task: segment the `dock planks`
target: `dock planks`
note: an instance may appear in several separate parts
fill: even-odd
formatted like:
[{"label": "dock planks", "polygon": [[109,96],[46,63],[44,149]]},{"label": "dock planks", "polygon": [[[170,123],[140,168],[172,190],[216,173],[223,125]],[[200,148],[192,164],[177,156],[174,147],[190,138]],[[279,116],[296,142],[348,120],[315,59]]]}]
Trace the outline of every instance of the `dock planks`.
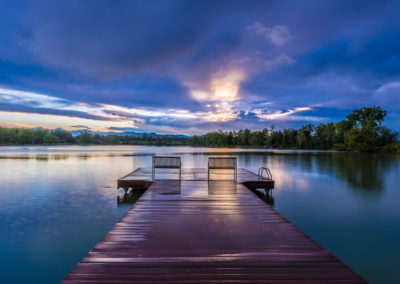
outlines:
[{"label": "dock planks", "polygon": [[182,173],[183,180],[147,180],[146,170],[140,169],[121,179],[148,181],[153,183],[148,189],[122,218],[73,270],[68,274],[63,283],[148,283],[156,282],[185,283],[363,283],[366,282],[330,253],[318,245],[273,209],[266,204],[242,184],[255,179],[256,175],[241,168],[238,173],[238,181],[227,180],[229,173],[219,173],[216,180],[207,181],[203,179],[203,171],[194,169]]}]

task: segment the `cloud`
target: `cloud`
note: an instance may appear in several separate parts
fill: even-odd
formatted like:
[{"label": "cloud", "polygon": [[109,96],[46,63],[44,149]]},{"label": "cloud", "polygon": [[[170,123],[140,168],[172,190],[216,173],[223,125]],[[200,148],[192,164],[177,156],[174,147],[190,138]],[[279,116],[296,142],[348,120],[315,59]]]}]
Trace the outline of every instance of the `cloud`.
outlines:
[{"label": "cloud", "polygon": [[373,94],[373,98],[377,104],[382,105],[380,106],[390,107],[391,109],[396,108],[400,111],[400,104],[393,104],[393,102],[400,102],[400,81],[392,81],[379,86]]},{"label": "cloud", "polygon": [[71,128],[86,129],[90,130],[92,128],[84,125],[73,125],[69,127],[71,127]]},{"label": "cloud", "polygon": [[193,85],[189,83],[188,86],[193,97],[195,99],[199,101],[217,101],[230,102],[235,101],[239,99],[238,95],[239,91],[240,83],[245,79],[245,75],[239,70],[230,70],[226,72],[220,72],[215,75],[211,79],[205,86],[201,85],[199,86]]},{"label": "cloud", "polygon": [[247,28],[251,31],[252,31],[258,35],[262,36],[265,40],[272,42],[276,47],[280,47],[284,45],[288,42],[293,38],[287,27],[278,25],[271,27],[267,27],[262,24],[258,22],[257,22]]},{"label": "cloud", "polygon": [[[106,1],[98,1],[94,10],[92,3],[81,1],[73,1],[69,3],[42,1],[38,3],[32,6],[33,10],[33,23],[35,31],[35,36],[32,42],[34,53],[47,63],[53,65],[77,69],[84,74],[97,77],[103,80],[112,80],[121,75],[132,74],[170,63],[175,58],[191,46],[196,36],[196,25],[181,25],[180,21],[187,21],[185,17],[190,17],[201,25],[202,19],[190,9],[186,14],[182,12],[190,5],[180,2],[174,9],[167,2],[154,5],[147,5],[136,1],[122,2],[115,2],[111,5]],[[84,41],[86,44],[76,44]]]},{"label": "cloud", "polygon": [[376,92],[378,94],[396,93],[398,94],[400,90],[400,81],[393,81],[395,82],[391,82],[384,84],[377,89]]},{"label": "cloud", "polygon": [[26,106],[21,105],[9,104],[0,103],[0,112],[18,113],[33,114],[42,114],[58,116],[63,116],[66,121],[69,118],[81,118],[99,121],[113,121],[110,118],[89,113],[83,111],[69,110],[61,110],[49,108],[42,108]]},{"label": "cloud", "polygon": [[131,132],[137,132],[138,129],[137,128],[127,127],[108,127],[107,129],[111,131],[127,132],[133,131]]},{"label": "cloud", "polygon": [[35,127],[29,124],[15,123],[13,123],[0,121],[0,127],[13,128],[33,128]]},{"label": "cloud", "polygon": [[308,120],[297,116],[293,116],[291,115],[298,112],[309,111],[312,109],[309,107],[297,107],[297,108],[286,110],[288,111],[277,111],[271,112],[264,109],[255,109],[251,111],[259,118],[263,121],[268,120],[286,120],[295,119],[293,120],[299,119]]},{"label": "cloud", "polygon": [[67,102],[61,99],[37,93],[10,89],[0,88],[0,103],[1,101],[13,104],[13,103],[17,104],[21,103],[25,105],[38,106],[45,108],[56,108],[64,105]]},{"label": "cloud", "polygon": [[[381,104],[393,112],[398,112],[397,82],[400,82],[400,25],[397,20],[400,4],[395,1],[382,2],[310,1],[295,3],[287,1],[257,1],[250,4],[244,1],[179,1],[170,2],[140,1],[97,1],[95,6],[89,1],[69,1],[63,2],[38,0],[30,3],[4,1],[0,16],[0,69],[0,111],[18,113],[62,116],[64,120],[77,119],[65,125],[85,125],[92,128],[107,127],[130,127],[143,130],[200,132],[222,128],[262,128],[269,122],[282,126],[293,126],[305,121],[338,120],[344,117],[345,112],[360,106]],[[400,126],[393,115],[389,115],[392,124]],[[24,123],[14,119],[8,114],[9,123]],[[300,110],[307,105],[311,110]]]}]

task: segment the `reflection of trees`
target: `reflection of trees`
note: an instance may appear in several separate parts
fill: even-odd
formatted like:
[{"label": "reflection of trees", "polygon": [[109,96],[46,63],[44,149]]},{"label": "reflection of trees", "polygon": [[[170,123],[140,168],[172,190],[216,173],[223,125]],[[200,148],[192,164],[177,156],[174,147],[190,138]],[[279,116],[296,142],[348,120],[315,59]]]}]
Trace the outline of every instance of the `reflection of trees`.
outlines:
[{"label": "reflection of trees", "polygon": [[393,155],[381,154],[355,153],[332,153],[329,155],[324,155],[315,159],[318,167],[319,171],[331,175],[333,175],[341,180],[343,180],[353,188],[366,191],[380,191],[383,189],[384,177],[386,171],[394,162],[398,161],[398,157]]},{"label": "reflection of trees", "polygon": [[118,205],[123,204],[134,204],[144,192],[145,192],[147,188],[136,188],[133,190],[131,190],[126,193],[121,197],[122,196],[117,196],[117,203]]},{"label": "reflection of trees", "polygon": [[143,156],[141,155],[132,155],[108,153],[92,154],[82,153],[84,154],[78,153],[80,154],[68,153],[40,153],[36,154],[32,154],[10,155],[0,155],[0,159],[4,159],[27,160],[41,160],[45,161],[52,160],[67,160],[71,158],[85,160],[87,160],[91,158],[104,157],[114,157],[137,156]]},{"label": "reflection of trees", "polygon": [[251,160],[258,156],[261,158],[257,161],[272,169],[272,174],[274,174],[273,169],[281,167],[290,169],[291,171],[308,173],[325,174],[336,178],[345,182],[354,189],[372,192],[377,192],[383,190],[385,175],[388,169],[396,163],[400,161],[399,156],[381,153],[334,152],[304,152],[300,151],[288,152],[277,152],[262,153],[240,154],[244,156],[240,161],[248,165],[252,164]]},{"label": "reflection of trees", "polygon": [[70,155],[66,154],[25,154],[23,155],[8,155],[0,156],[0,159],[6,159],[25,160],[41,160],[45,161],[52,160],[65,160],[70,158]]}]

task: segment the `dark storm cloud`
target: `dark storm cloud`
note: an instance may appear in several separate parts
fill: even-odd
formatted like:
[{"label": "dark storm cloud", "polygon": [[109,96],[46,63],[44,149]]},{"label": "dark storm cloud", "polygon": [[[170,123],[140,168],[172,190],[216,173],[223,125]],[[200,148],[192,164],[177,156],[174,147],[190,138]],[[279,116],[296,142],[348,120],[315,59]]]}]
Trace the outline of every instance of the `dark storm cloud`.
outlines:
[{"label": "dark storm cloud", "polygon": [[162,78],[156,76],[144,75],[138,75],[128,78],[124,78],[110,82],[93,82],[89,84],[80,82],[67,82],[61,85],[46,84],[48,87],[48,93],[54,93],[67,98],[75,100],[83,100],[90,103],[95,103],[114,104],[129,107],[147,106],[156,107],[163,107],[167,105],[173,105],[176,107],[194,107],[199,104],[187,96],[185,87],[175,80],[166,77]]},{"label": "dark storm cloud", "polygon": [[238,48],[240,40],[248,25],[259,22],[267,26],[281,25],[286,26],[295,33],[296,43],[292,50],[307,48],[321,39],[326,42],[335,41],[344,31],[364,22],[393,14],[384,2],[346,1],[325,2],[317,1],[306,1],[309,3],[261,1],[251,4],[235,1],[158,1],[89,1],[35,1],[30,4],[31,18],[33,29],[31,48],[43,61],[64,67],[69,67],[105,80],[140,72],[162,72],[174,65],[184,57],[197,62],[202,60],[211,61],[217,60],[232,49]]},{"label": "dark storm cloud", "polygon": [[[178,3],[175,7],[168,2],[162,1],[147,5],[142,2],[132,1],[99,1],[95,3],[90,1],[79,1],[63,2],[45,1],[40,4],[33,4],[35,33],[33,48],[45,61],[51,64],[74,68],[80,71],[100,78],[109,79],[155,68],[163,65],[192,46],[198,31],[201,17],[196,13],[186,12],[185,6],[190,6],[186,3]],[[181,25],[189,20],[193,21],[193,25]]]},{"label": "dark storm cloud", "polygon": [[[161,109],[179,108],[191,111],[204,111],[204,104],[192,98],[190,86],[203,87],[214,75],[238,68],[245,74],[240,82],[240,101],[236,104],[241,115],[229,122],[213,122],[182,120],[167,118],[146,119],[147,126],[196,127],[206,129],[248,127],[261,127],[270,121],[262,121],[255,115],[251,115],[251,109],[258,107],[259,102],[271,102],[270,110],[282,110],[299,107],[312,107],[311,112],[294,114],[297,120],[274,121],[274,124],[295,125],[305,122],[311,117],[339,120],[343,118],[344,112],[363,105],[383,105],[393,112],[400,112],[398,104],[400,85],[400,41],[399,2],[395,1],[150,1],[39,1],[30,2],[18,1],[4,1],[0,10],[0,87],[37,92],[77,102]],[[22,107],[2,104],[0,109],[16,110]],[[50,109],[38,108],[35,112],[50,113]],[[249,106],[250,112],[243,115]]]}]

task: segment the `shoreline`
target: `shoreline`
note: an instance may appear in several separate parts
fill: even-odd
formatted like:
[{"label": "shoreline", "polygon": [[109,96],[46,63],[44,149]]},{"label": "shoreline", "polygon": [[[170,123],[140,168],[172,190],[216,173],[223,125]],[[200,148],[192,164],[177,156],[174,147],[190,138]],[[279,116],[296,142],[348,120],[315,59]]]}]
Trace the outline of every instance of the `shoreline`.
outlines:
[{"label": "shoreline", "polygon": [[110,147],[108,148],[117,147],[143,146],[146,147],[176,147],[199,148],[221,149],[244,150],[256,150],[261,153],[264,152],[277,153],[274,151],[286,151],[295,153],[296,152],[301,152],[305,153],[309,152],[334,153],[359,153],[382,154],[393,154],[398,155],[400,153],[378,150],[380,151],[368,151],[346,150],[322,149],[308,149],[286,148],[268,148],[253,146],[255,147],[246,146],[240,147],[222,146],[218,147],[206,146],[179,145],[164,145],[132,144],[42,144],[38,145],[30,144],[0,144],[0,148],[7,148],[16,147],[20,148],[29,147],[41,148],[52,147],[56,148],[61,147],[71,147],[75,146],[82,147]]}]

